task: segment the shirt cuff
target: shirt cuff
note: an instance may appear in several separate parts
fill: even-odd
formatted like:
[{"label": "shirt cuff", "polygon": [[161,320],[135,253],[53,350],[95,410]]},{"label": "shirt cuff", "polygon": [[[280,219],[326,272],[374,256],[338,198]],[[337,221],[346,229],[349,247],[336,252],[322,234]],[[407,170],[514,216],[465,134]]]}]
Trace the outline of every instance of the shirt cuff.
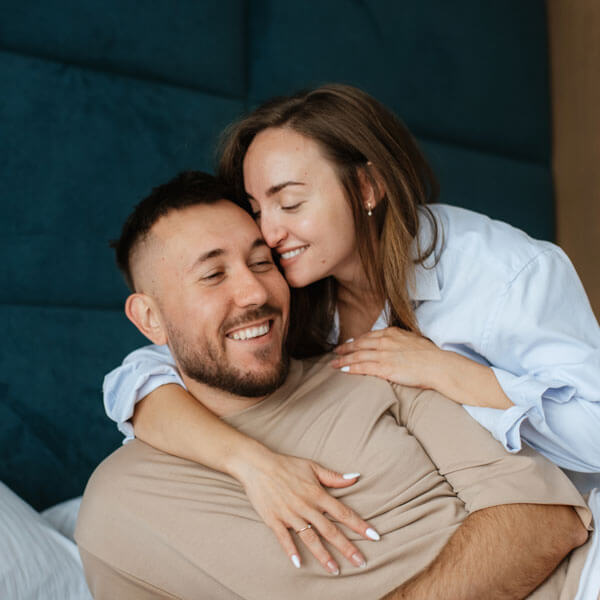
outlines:
[{"label": "shirt cuff", "polygon": [[565,403],[571,400],[576,393],[575,387],[555,382],[542,382],[528,375],[516,376],[506,371],[493,367],[493,371],[506,396],[511,400],[513,406],[505,410],[489,408],[465,406],[466,411],[492,434],[504,447],[508,451],[514,453],[522,449],[521,428],[526,418],[533,428],[539,431],[545,424],[544,401],[550,401],[558,403]]},{"label": "shirt cuff", "polygon": [[[120,382],[110,377],[114,374],[117,379],[125,375],[124,368],[108,375],[105,379],[105,393],[104,397],[105,409],[108,416],[117,423],[118,429],[125,435],[124,444],[135,437],[133,425],[130,420],[133,415],[135,404],[160,386],[174,383],[186,389],[182,379],[176,371],[169,365],[162,365],[154,368],[152,373],[139,373],[132,386],[128,388]],[[114,392],[108,390],[115,390]]]}]

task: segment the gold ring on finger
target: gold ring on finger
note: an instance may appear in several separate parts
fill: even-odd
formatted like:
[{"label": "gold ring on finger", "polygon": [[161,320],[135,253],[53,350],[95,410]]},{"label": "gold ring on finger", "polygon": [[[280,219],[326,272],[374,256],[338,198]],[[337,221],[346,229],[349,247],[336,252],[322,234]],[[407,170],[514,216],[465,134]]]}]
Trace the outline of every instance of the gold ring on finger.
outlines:
[{"label": "gold ring on finger", "polygon": [[307,524],[306,526],[296,531],[297,535],[298,534],[302,532],[307,530],[312,529],[312,525],[311,524]]}]

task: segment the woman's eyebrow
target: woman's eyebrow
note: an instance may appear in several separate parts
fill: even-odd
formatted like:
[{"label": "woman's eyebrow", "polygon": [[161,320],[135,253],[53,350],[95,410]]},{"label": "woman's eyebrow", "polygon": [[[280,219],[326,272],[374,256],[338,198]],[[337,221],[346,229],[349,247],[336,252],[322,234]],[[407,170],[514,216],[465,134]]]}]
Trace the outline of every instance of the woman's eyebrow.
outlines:
[{"label": "woman's eyebrow", "polygon": [[[269,188],[266,193],[266,196],[269,197],[277,193],[283,189],[289,186],[304,186],[305,184],[301,182],[295,181],[290,180],[290,181],[283,182],[279,184],[274,185]],[[256,200],[255,198],[249,194],[247,194],[248,199]]]}]

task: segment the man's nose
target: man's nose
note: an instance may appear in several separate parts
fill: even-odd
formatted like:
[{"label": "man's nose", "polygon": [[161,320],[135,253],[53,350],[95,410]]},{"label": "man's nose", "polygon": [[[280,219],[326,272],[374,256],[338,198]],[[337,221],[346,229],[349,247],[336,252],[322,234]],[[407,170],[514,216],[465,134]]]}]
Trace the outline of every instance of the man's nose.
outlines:
[{"label": "man's nose", "polygon": [[248,268],[246,268],[235,278],[235,296],[236,304],[241,307],[245,307],[254,305],[261,306],[265,304],[269,296],[268,291],[261,280],[256,276],[258,275]]}]

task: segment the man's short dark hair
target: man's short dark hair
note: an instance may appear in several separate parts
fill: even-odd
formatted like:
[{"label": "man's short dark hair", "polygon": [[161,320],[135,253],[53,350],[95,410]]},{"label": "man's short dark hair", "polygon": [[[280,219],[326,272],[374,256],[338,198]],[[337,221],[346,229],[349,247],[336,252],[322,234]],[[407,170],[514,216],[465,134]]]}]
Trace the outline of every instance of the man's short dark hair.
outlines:
[{"label": "man's short dark hair", "polygon": [[228,184],[212,175],[198,171],[184,171],[168,182],[153,189],[151,193],[136,206],[125,222],[119,239],[114,241],[110,244],[115,251],[117,264],[129,288],[135,291],[130,262],[133,250],[138,243],[144,240],[155,223],[162,217],[173,211],[199,204],[212,204],[223,199],[231,200],[249,212],[251,207],[244,201],[236,201],[233,189]]}]

